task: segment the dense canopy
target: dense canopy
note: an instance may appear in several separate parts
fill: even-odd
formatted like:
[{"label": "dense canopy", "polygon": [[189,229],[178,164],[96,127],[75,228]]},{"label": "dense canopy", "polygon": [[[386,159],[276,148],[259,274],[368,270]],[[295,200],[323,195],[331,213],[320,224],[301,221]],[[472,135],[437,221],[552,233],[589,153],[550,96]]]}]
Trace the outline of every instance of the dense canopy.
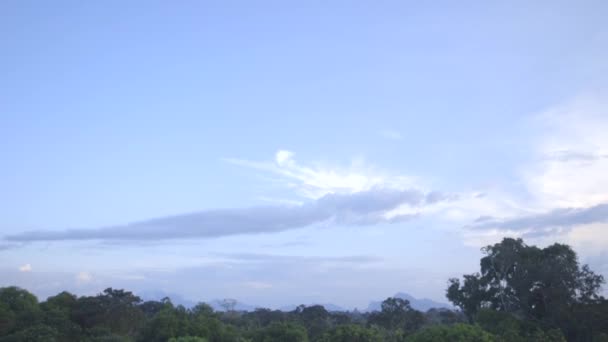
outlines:
[{"label": "dense canopy", "polygon": [[236,312],[233,305],[220,313],[203,302],[191,308],[173,304],[169,298],[158,301],[144,301],[132,292],[110,288],[95,296],[77,296],[65,291],[40,302],[27,290],[15,287],[0,288],[0,342],[17,341],[78,341],[241,342],[293,342],[316,341],[320,342],[481,341],[608,341],[608,301],[599,295],[604,279],[584,265],[579,265],[576,254],[568,245],[556,244],[543,248],[527,245],[520,239],[505,238],[502,242],[482,249],[485,255],[480,262],[480,272],[449,281],[447,297],[459,310],[433,309],[423,312],[413,309],[408,301],[400,298],[388,298],[382,302],[380,310],[371,312],[330,312],[320,305],[306,306],[302,305],[289,312],[260,308],[250,312]]}]

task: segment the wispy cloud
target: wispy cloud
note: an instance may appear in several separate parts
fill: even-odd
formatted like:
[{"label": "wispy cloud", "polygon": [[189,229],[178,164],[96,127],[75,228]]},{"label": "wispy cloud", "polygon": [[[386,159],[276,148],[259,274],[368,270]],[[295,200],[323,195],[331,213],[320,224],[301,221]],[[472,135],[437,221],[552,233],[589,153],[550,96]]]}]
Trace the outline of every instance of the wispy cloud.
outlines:
[{"label": "wispy cloud", "polygon": [[525,184],[536,202],[531,204],[547,209],[558,207],[586,207],[608,202],[608,129],[608,93],[591,93],[576,98],[564,104],[550,109],[540,114],[535,122],[540,131],[537,149],[538,161],[528,166],[524,172]]},{"label": "wispy cloud", "polygon": [[408,206],[414,208],[441,201],[444,197],[434,192],[426,193],[416,190],[400,190],[379,189],[346,194],[328,194],[316,200],[295,206],[275,206],[211,210],[154,219],[122,225],[89,229],[80,229],[33,231],[7,236],[5,240],[18,242],[74,240],[160,240],[190,238],[209,238],[234,235],[279,232],[324,223],[355,225],[369,225],[384,222],[395,222],[412,218],[416,215],[388,215],[391,211],[402,206]]},{"label": "wispy cloud", "polygon": [[245,286],[245,287],[257,290],[265,290],[270,289],[274,286],[273,285],[267,282],[255,281],[247,281],[242,284]]},{"label": "wispy cloud", "polygon": [[558,240],[571,243],[588,239],[589,231],[593,231],[597,241],[608,241],[608,134],[608,97],[605,92],[591,92],[549,109],[534,117],[529,123],[537,130],[536,139],[531,148],[536,157],[533,161],[521,167],[521,182],[527,196],[520,196],[518,203],[521,209],[511,213],[479,212],[480,216],[490,216],[467,225],[470,235],[480,234],[495,239],[506,234],[525,236],[531,238]]},{"label": "wispy cloud", "polygon": [[223,258],[226,262],[239,263],[266,263],[270,262],[277,263],[300,263],[315,264],[317,265],[325,263],[336,264],[366,264],[380,262],[382,259],[376,256],[362,255],[336,256],[305,256],[293,255],[271,254],[247,253],[231,253],[229,254],[217,254],[216,256]]},{"label": "wispy cloud", "polygon": [[0,251],[5,251],[21,247],[22,245],[23,247],[23,243],[4,243],[0,242]]},{"label": "wispy cloud", "polygon": [[569,150],[561,150],[559,151],[554,151],[547,154],[547,160],[552,161],[558,161],[567,163],[570,162],[581,162],[588,163],[600,160],[608,157],[608,155],[601,154]]},{"label": "wispy cloud", "polygon": [[522,231],[532,234],[544,232],[545,233],[560,229],[569,229],[575,226],[604,222],[608,222],[608,204],[602,204],[591,207],[585,208],[567,208],[555,209],[545,213],[512,218],[500,220],[482,217],[473,224],[468,227],[475,229],[492,229]]},{"label": "wispy cloud", "polygon": [[316,199],[328,194],[339,193],[355,193],[379,188],[403,190],[420,187],[420,181],[409,176],[395,175],[380,171],[359,161],[353,163],[347,167],[341,167],[322,165],[303,165],[297,162],[293,152],[285,150],[278,150],[273,161],[253,161],[244,159],[228,158],[224,160],[230,163],[270,173],[276,176],[278,181],[283,183],[286,187],[293,190],[299,196],[303,198]]},{"label": "wispy cloud", "polygon": [[393,130],[390,130],[386,129],[388,130],[383,130],[379,132],[381,136],[387,139],[396,141],[404,139],[403,138],[403,136],[397,131]]}]

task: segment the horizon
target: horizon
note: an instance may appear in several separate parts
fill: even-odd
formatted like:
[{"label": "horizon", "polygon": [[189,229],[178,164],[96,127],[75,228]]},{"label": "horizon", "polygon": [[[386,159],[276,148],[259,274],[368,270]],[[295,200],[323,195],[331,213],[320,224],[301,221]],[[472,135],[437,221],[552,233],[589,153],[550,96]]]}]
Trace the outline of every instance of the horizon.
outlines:
[{"label": "horizon", "polygon": [[329,303],[346,308],[358,308],[401,292],[443,303],[449,279],[477,271],[482,247],[500,242],[504,236],[523,238],[528,245],[568,244],[593,271],[608,278],[608,118],[608,1],[575,2],[446,3],[441,6],[390,1],[385,3],[258,2],[148,3],[2,2],[0,28],[0,158],[0,286],[21,286],[42,299],[64,290],[80,295],[94,295],[111,286],[135,292],[166,292],[194,301],[234,298],[243,303],[274,308],[300,304]]}]

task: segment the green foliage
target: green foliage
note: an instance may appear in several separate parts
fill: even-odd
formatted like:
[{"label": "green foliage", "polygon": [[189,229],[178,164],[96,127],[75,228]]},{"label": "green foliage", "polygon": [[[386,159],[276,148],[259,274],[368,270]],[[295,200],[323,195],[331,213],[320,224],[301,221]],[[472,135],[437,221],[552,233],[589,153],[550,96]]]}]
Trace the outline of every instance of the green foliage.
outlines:
[{"label": "green foliage", "polygon": [[488,297],[485,284],[479,274],[473,274],[469,275],[464,275],[464,281],[461,286],[460,280],[455,278],[449,279],[449,285],[446,296],[454,305],[460,307],[468,319],[471,324],[473,322],[473,318],[486,302]]},{"label": "green foliage", "polygon": [[118,335],[135,336],[138,330],[143,326],[145,319],[143,312],[139,309],[138,305],[142,300],[131,292],[109,288],[102,293],[96,296],[78,298],[71,311],[71,317],[84,331],[96,327],[106,327]]},{"label": "green foliage", "polygon": [[44,302],[40,304],[40,306],[43,312],[43,323],[53,328],[58,332],[57,341],[64,342],[78,340],[82,334],[82,330],[80,326],[71,320],[73,310],[76,306],[77,302],[77,297],[74,295],[67,292],[63,292],[55,296],[50,297]]},{"label": "green foliage", "polygon": [[295,313],[299,321],[301,321],[306,329],[309,338],[313,340],[317,339],[330,328],[330,314],[323,306],[319,305],[308,306],[301,305],[296,309]]},{"label": "green foliage", "polygon": [[[190,309],[175,305],[168,299],[143,302],[131,292],[109,288],[95,296],[78,297],[67,292],[60,293],[41,303],[28,291],[15,287],[0,288],[0,342],[46,341],[51,342],[156,342],[307,342],[399,342],[440,341],[551,342],[579,341],[608,342],[608,301],[598,295],[603,278],[593,272],[586,266],[579,266],[576,255],[568,246],[556,244],[543,249],[525,245],[522,240],[505,239],[500,243],[483,249],[485,254],[480,261],[480,272],[460,279],[451,279],[447,292],[448,299],[461,308],[463,312],[435,308],[423,313],[413,309],[407,299],[387,298],[382,304],[380,312],[362,313],[357,311],[337,313],[328,311],[321,305],[301,306],[290,312],[265,309],[257,309],[251,312],[215,312],[210,305],[201,303]],[[476,322],[466,324],[462,321]]]},{"label": "green foliage", "polygon": [[133,340],[128,337],[116,334],[106,327],[94,327],[86,332],[86,335],[82,339],[88,342],[130,342]]},{"label": "green foliage", "polygon": [[185,337],[172,338],[167,341],[169,342],[208,342],[208,340],[204,338],[192,336],[183,336]]},{"label": "green foliage", "polygon": [[493,335],[485,331],[480,326],[465,324],[457,324],[450,326],[442,325],[438,325],[423,329],[420,331],[410,336],[405,340],[408,342],[491,342],[498,341]]},{"label": "green foliage", "polygon": [[289,323],[272,323],[267,327],[260,330],[254,335],[253,340],[255,342],[307,342],[308,340],[306,329],[300,325]]},{"label": "green foliage", "polygon": [[448,299],[461,308],[470,319],[482,308],[487,307],[500,311],[509,312],[522,318],[545,321],[550,324],[556,324],[569,306],[578,303],[593,303],[600,299],[598,292],[603,281],[603,277],[592,272],[587,266],[579,267],[576,254],[568,245],[554,244],[543,249],[525,245],[521,239],[505,238],[502,242],[482,249],[485,255],[480,261],[480,274],[465,275],[462,285],[458,279],[451,279],[447,292]]},{"label": "green foliage", "polygon": [[36,342],[41,341],[50,342],[54,342],[58,341],[58,332],[54,329],[48,326],[40,324],[38,324],[26,328],[5,337],[0,338],[0,342]]},{"label": "green foliage", "polygon": [[381,303],[381,311],[372,313],[368,319],[369,324],[379,326],[388,330],[400,330],[406,333],[418,330],[425,322],[425,318],[422,313],[411,308],[409,301],[398,298],[388,298]]},{"label": "green foliage", "polygon": [[[505,238],[502,242],[482,249],[485,255],[480,261],[480,273],[465,276],[462,285],[459,279],[451,279],[447,292],[447,298],[463,310],[471,322],[477,317],[485,328],[511,341],[542,339],[547,331],[552,331],[552,338],[561,339],[565,336],[569,340],[590,340],[597,334],[605,332],[600,318],[605,310],[596,310],[606,302],[599,294],[600,287],[604,281],[603,277],[592,272],[586,265],[580,266],[575,252],[568,246],[561,244],[554,244],[543,249],[527,245],[520,239]],[[482,315],[477,315],[485,308],[489,308],[496,313],[487,312]],[[561,329],[563,337],[555,337],[555,329]],[[582,321],[580,317],[589,317]]]},{"label": "green foliage", "polygon": [[25,290],[15,287],[7,287],[5,288],[0,288],[0,329],[5,330],[5,333],[10,333],[14,331],[21,330],[41,322],[42,316],[42,312],[39,306],[37,298],[32,294]]},{"label": "green foliage", "polygon": [[465,316],[461,313],[446,309],[440,309],[432,308],[427,311],[424,315],[427,324],[448,324],[463,323],[465,320]]},{"label": "green foliage", "polygon": [[359,325],[350,324],[336,327],[329,332],[324,334],[318,341],[321,342],[380,342],[384,341],[381,333],[376,329],[363,327]]},{"label": "green foliage", "polygon": [[142,336],[144,341],[166,341],[172,338],[182,336],[188,335],[185,311],[179,308],[175,308],[170,302],[164,305],[162,309],[153,316],[147,323],[144,328]]},{"label": "green foliage", "polygon": [[14,330],[16,323],[16,316],[14,312],[10,308],[7,303],[0,302],[0,336],[3,336],[7,335]]},{"label": "green foliage", "polygon": [[519,342],[552,341],[558,342],[565,341],[563,334],[559,329],[550,329],[544,330],[537,324],[530,321],[521,320],[509,313],[487,309],[483,309],[476,316],[476,323],[485,330],[495,335],[498,341],[511,342]]}]

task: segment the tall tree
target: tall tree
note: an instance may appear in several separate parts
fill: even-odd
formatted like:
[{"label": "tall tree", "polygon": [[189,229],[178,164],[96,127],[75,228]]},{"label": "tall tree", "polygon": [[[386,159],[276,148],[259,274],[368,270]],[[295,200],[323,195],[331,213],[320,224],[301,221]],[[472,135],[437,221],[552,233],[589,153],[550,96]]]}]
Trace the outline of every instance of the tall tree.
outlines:
[{"label": "tall tree", "polygon": [[542,249],[535,246],[528,246],[520,239],[505,238],[502,242],[483,248],[484,257],[480,259],[480,274],[464,275],[464,282],[461,284],[459,279],[451,279],[447,292],[447,298],[462,310],[472,320],[481,308],[488,308],[507,313],[518,318],[536,321],[545,326],[554,327],[564,327],[563,322],[573,319],[571,313],[574,306],[578,304],[591,304],[604,300],[598,295],[604,278],[590,270],[587,265],[580,266],[576,254],[568,245],[554,244]]}]

